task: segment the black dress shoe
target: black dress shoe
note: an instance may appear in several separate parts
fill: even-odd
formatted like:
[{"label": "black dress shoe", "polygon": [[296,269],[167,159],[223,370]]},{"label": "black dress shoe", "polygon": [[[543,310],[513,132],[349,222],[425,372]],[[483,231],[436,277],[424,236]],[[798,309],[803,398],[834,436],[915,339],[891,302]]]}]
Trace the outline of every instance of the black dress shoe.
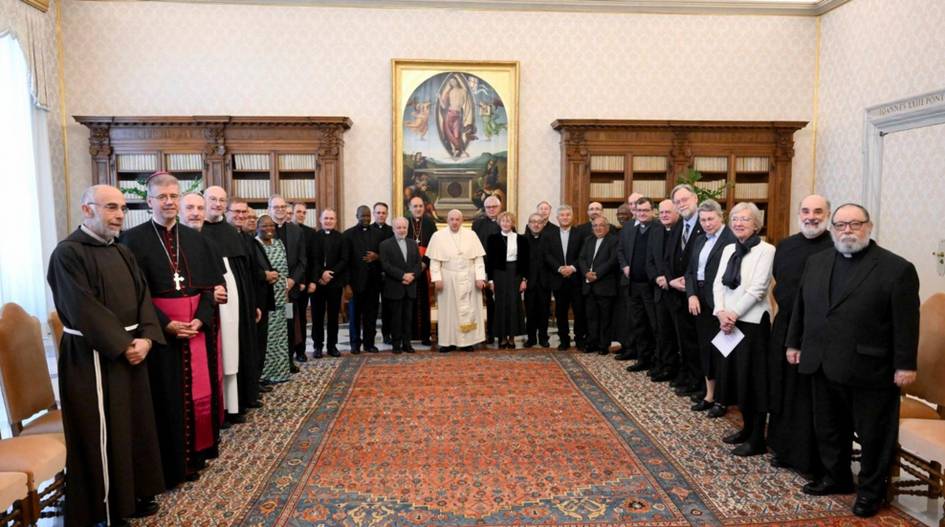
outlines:
[{"label": "black dress shoe", "polygon": [[400,354],[404,351],[398,346],[392,348],[392,353],[396,354]]},{"label": "black dress shoe", "polygon": [[321,348],[315,348],[313,354],[313,358],[316,359],[320,359],[323,357],[322,350]]},{"label": "black dress shoe", "polygon": [[709,410],[714,404],[714,402],[703,399],[690,407],[691,410],[699,412]]},{"label": "black dress shoe", "polygon": [[155,515],[159,510],[159,505],[153,497],[143,498],[137,499],[134,513],[130,516],[133,518],[143,518]]},{"label": "black dress shoe", "polygon": [[675,374],[671,372],[665,371],[652,376],[652,381],[660,383],[670,381],[674,378]]},{"label": "black dress shoe", "polygon": [[560,351],[564,351],[568,350],[571,346],[569,341],[563,341],[558,345],[557,349]]},{"label": "black dress shoe", "polygon": [[778,456],[774,454],[769,461],[770,465],[775,468],[789,468],[790,465]]},{"label": "black dress shoe", "polygon": [[407,345],[403,347],[403,350],[407,353],[415,353],[415,349],[408,343]]},{"label": "black dress shoe", "polygon": [[295,359],[297,362],[301,362],[303,363],[308,361],[307,357],[305,353],[304,352],[302,353],[295,353]]},{"label": "black dress shoe", "polygon": [[550,344],[547,338],[543,340],[539,340],[539,346],[543,348],[549,348],[550,346]]},{"label": "black dress shoe", "polygon": [[259,389],[260,393],[268,393],[272,392],[274,388],[273,388],[271,384],[260,384]]},{"label": "black dress shoe", "polygon": [[199,472],[190,472],[192,473],[185,474],[184,479],[189,482],[194,482],[198,480],[199,480],[200,476]]},{"label": "black dress shoe", "polygon": [[765,454],[768,450],[763,446],[753,445],[750,443],[746,442],[737,446],[730,451],[731,454],[740,457],[748,457]]},{"label": "black dress shoe", "polygon": [[253,401],[246,404],[246,407],[252,409],[257,409],[262,407],[263,406],[261,401],[257,399],[256,401]]},{"label": "black dress shoe", "polygon": [[724,416],[726,413],[727,409],[725,405],[722,405],[716,402],[711,409],[708,410],[706,414],[708,418],[718,418]]},{"label": "black dress shoe", "polygon": [[439,346],[438,351],[441,353],[447,353],[452,351],[456,349],[456,347],[454,346]]},{"label": "black dress shoe", "polygon": [[246,422],[246,418],[245,415],[237,413],[227,413],[225,415],[224,422],[232,424],[241,424]]},{"label": "black dress shoe", "polygon": [[361,352],[359,347],[353,347],[350,351],[351,354],[356,355],[360,354]]},{"label": "black dress shoe", "polygon": [[465,352],[471,352],[475,349],[474,348],[473,346],[463,346],[465,347],[460,347],[459,350]]},{"label": "black dress shoe", "polygon": [[826,479],[821,479],[821,480],[805,484],[802,488],[802,490],[805,494],[819,496],[837,494],[850,494],[854,492],[854,485],[851,483],[844,485],[840,485]]},{"label": "black dress shoe", "polygon": [[524,343],[524,347],[527,348],[535,347],[536,343],[536,340],[530,338]]},{"label": "black dress shoe", "polygon": [[432,341],[429,339],[422,339],[421,342],[422,345],[427,346],[432,346]]},{"label": "black dress shoe", "polygon": [[373,345],[369,345],[371,346],[364,346],[364,350],[365,352],[374,353],[379,353],[379,348]]},{"label": "black dress shoe", "polygon": [[492,336],[487,336],[486,341],[485,339],[485,344],[490,345],[494,343],[495,342],[495,338]]},{"label": "black dress shoe", "polygon": [[334,347],[332,347],[328,350],[327,354],[333,357],[340,357],[341,353]]},{"label": "black dress shoe", "polygon": [[614,356],[614,360],[619,361],[624,361],[633,360],[635,357],[635,353],[627,350],[621,349]]},{"label": "black dress shoe", "polygon": [[290,361],[290,372],[291,374],[295,374],[300,372],[299,368],[294,362]]},{"label": "black dress shoe", "polygon": [[649,370],[652,366],[651,364],[643,361],[639,361],[627,367],[626,370],[630,372],[637,372]]},{"label": "black dress shoe", "polygon": [[882,500],[878,499],[867,498],[862,496],[857,496],[852,509],[853,514],[859,517],[868,518],[876,515],[882,507]]},{"label": "black dress shoe", "polygon": [[748,440],[749,434],[746,430],[740,430],[738,431],[727,435],[722,438],[722,442],[726,444],[731,444],[733,445],[743,443]]}]

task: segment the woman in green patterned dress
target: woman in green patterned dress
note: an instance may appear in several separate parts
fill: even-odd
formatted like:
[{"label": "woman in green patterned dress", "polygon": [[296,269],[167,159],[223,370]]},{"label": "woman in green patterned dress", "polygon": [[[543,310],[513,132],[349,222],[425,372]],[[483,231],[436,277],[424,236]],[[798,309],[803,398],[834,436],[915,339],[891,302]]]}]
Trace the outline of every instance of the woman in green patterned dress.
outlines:
[{"label": "woman in green patterned dress", "polygon": [[271,286],[273,290],[274,304],[274,310],[268,313],[268,328],[267,346],[261,380],[265,384],[281,383],[289,380],[290,371],[286,317],[287,296],[286,291],[286,280],[288,276],[288,269],[285,249],[283,243],[275,237],[275,223],[267,214],[259,218],[257,226],[257,240],[272,267],[278,274],[278,278]]}]

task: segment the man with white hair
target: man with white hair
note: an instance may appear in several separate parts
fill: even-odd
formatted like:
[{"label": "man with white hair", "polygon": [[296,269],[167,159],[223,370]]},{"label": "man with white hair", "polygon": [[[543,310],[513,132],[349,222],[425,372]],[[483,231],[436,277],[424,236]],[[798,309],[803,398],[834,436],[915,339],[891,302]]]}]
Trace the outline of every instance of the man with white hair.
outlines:
[{"label": "man with white hair", "polygon": [[[822,478],[804,485],[803,492],[814,495],[858,493],[851,512],[860,517],[871,517],[878,512],[886,495],[890,467],[898,444],[900,389],[916,380],[919,321],[919,280],[914,265],[870,240],[872,225],[868,211],[860,205],[849,203],[837,208],[832,217],[833,250],[822,251],[809,258],[795,300],[786,342],[788,363],[799,364],[798,373],[812,375],[815,432],[824,473]],[[855,431],[861,448],[860,470],[855,488],[851,470],[852,438]]]},{"label": "man with white hair", "polygon": [[59,387],[66,451],[65,519],[68,525],[92,525],[108,521],[115,525],[128,516],[142,517],[155,514],[159,507],[152,497],[164,490],[159,447],[146,359],[153,344],[165,344],[164,332],[156,315],[145,278],[134,257],[127,248],[115,242],[127,210],[123,193],[114,186],[96,185],[86,190],[81,199],[82,225],[59,244],[51,256],[47,278],[60,320],[66,329],[60,344]]},{"label": "man with white hair", "polygon": [[[483,205],[485,213],[477,218],[472,222],[472,229],[477,235],[482,246],[486,248],[488,238],[493,234],[499,233],[501,230],[497,222],[497,218],[502,209],[502,202],[497,196],[491,195],[485,199]],[[491,344],[494,339],[493,329],[494,321],[495,301],[493,291],[489,288],[482,290],[486,303],[486,343]]]},{"label": "man with white hair", "polygon": [[778,244],[773,264],[774,296],[779,308],[772,325],[770,354],[768,359],[769,373],[769,411],[768,444],[774,453],[770,463],[778,467],[788,467],[807,475],[820,476],[822,472],[813,426],[813,408],[810,375],[798,375],[797,366],[787,363],[785,356],[785,341],[794,302],[808,257],[832,247],[831,236],[827,229],[830,215],[830,202],[817,194],[805,197],[798,208],[798,221],[800,232],[783,240]]},{"label": "man with white hair", "polygon": [[485,251],[476,234],[462,227],[463,216],[459,210],[454,209],[449,212],[447,217],[449,228],[433,233],[426,255],[430,260],[430,276],[437,293],[438,337],[439,352],[448,352],[458,347],[464,351],[472,351],[473,346],[485,341],[485,330],[482,312],[482,291],[486,283],[486,273],[484,261]]}]

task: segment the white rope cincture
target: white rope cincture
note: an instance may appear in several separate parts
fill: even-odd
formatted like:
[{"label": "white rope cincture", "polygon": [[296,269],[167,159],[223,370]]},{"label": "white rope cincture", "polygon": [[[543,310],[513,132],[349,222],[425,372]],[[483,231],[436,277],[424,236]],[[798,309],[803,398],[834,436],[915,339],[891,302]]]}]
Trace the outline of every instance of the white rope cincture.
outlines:
[{"label": "white rope cincture", "polygon": [[[97,350],[93,350],[93,357],[96,386],[97,403],[99,418],[100,446],[104,488],[104,501],[106,512],[106,525],[111,525],[111,520],[109,498],[110,485],[109,478],[109,470],[107,450],[107,428],[104,404],[104,395],[100,359],[100,354]],[[81,332],[73,329],[64,327],[63,332],[75,336],[84,336]],[[132,331],[138,328],[138,323],[124,328],[127,331]]]}]

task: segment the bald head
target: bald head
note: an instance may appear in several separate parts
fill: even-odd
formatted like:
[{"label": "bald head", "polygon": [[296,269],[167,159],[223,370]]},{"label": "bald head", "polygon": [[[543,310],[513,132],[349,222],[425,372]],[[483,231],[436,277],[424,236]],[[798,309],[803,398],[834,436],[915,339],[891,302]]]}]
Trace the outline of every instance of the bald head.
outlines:
[{"label": "bald head", "polygon": [[209,186],[202,192],[206,202],[206,219],[211,222],[216,222],[221,220],[226,212],[227,208],[227,195],[225,190],[219,186]]},{"label": "bald head", "polygon": [[821,195],[813,194],[802,199],[798,211],[798,224],[801,232],[804,237],[810,239],[816,238],[826,231],[831,211],[830,201]]},{"label": "bald head", "polygon": [[122,228],[126,205],[123,193],[117,188],[106,185],[95,185],[88,188],[83,194],[80,202],[83,215],[83,224],[86,228],[107,241],[111,240],[118,236]]}]

